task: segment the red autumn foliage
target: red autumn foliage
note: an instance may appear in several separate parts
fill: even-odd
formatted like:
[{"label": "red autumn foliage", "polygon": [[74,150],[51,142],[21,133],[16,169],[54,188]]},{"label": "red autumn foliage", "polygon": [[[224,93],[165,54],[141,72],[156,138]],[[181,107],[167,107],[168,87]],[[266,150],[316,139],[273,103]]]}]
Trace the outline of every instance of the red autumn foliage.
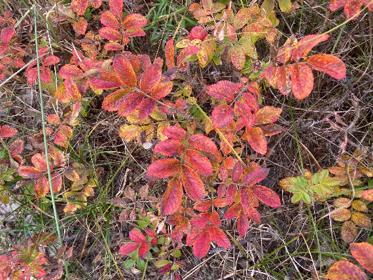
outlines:
[{"label": "red autumn foliage", "polygon": [[299,41],[293,38],[289,38],[285,43],[278,51],[276,61],[280,66],[271,65],[262,73],[262,77],[266,79],[271,86],[279,90],[281,94],[286,95],[292,92],[296,99],[301,100],[307,97],[311,94],[314,84],[314,79],[313,70],[323,72],[335,79],[340,80],[346,78],[346,66],[338,57],[328,54],[318,54],[309,56],[310,51],[319,44],[329,39],[329,35],[325,34],[316,34],[314,35],[307,35]]},{"label": "red autumn foliage", "polygon": [[119,249],[119,253],[123,256],[128,256],[128,255],[133,253],[133,252],[137,251],[140,258],[145,258],[149,251],[152,245],[156,245],[157,243],[156,233],[153,231],[149,229],[145,229],[146,235],[143,234],[139,229],[135,228],[130,231],[129,236],[129,237],[131,241],[129,242],[124,243]]},{"label": "red autumn foliage", "polygon": [[358,15],[363,7],[367,6],[368,10],[372,12],[373,10],[373,5],[372,1],[368,0],[330,0],[329,7],[329,9],[333,12],[334,12],[342,8],[343,8],[345,16],[349,19],[354,17]]},{"label": "red autumn foliage", "polygon": [[143,29],[147,22],[146,18],[140,14],[130,14],[123,17],[123,1],[119,0],[109,0],[109,10],[102,13],[101,16],[100,21],[103,26],[99,31],[101,38],[111,41],[106,43],[104,48],[109,51],[118,51],[123,50],[123,47],[129,43],[130,38],[137,37],[145,36]]},{"label": "red autumn foliage", "polygon": [[137,110],[140,119],[144,119],[155,110],[161,100],[171,92],[173,85],[162,73],[163,60],[157,58],[152,64],[149,57],[145,55],[135,55],[128,53],[114,56],[112,67],[112,71],[102,69],[97,78],[91,79],[91,84],[97,89],[115,89],[115,91],[106,96],[102,106],[105,110],[118,113],[118,115],[125,117]]},{"label": "red autumn foliage", "polygon": [[[44,154],[40,153],[37,153],[31,157],[32,166],[27,166],[23,165],[18,168],[19,175],[26,179],[32,179],[34,182],[34,187],[36,195],[40,198],[45,196],[49,193],[50,189],[48,178],[46,174],[48,169],[46,159]],[[51,175],[53,190],[55,192],[59,192],[62,187],[62,175],[58,172],[58,168],[63,166],[65,163],[64,154],[55,147],[49,147],[49,154],[50,158],[49,165],[51,171]]]},{"label": "red autumn foliage", "polygon": [[[49,51],[49,48],[45,47],[46,48],[40,48],[38,52],[38,54],[40,61],[40,76],[41,82],[45,83],[49,83],[52,82],[52,73],[50,67],[55,65],[59,63],[61,61],[60,60],[57,56],[53,55],[48,55]],[[33,85],[37,82],[38,76],[37,60],[35,59],[26,69],[25,76],[26,74],[28,84]]]},{"label": "red autumn foliage", "polygon": [[219,216],[217,212],[213,212],[209,213],[202,213],[192,218],[191,223],[191,230],[187,237],[187,245],[193,247],[193,253],[196,257],[201,258],[205,256],[208,252],[210,248],[212,242],[223,248],[228,249],[231,245],[229,240],[224,232],[220,227],[221,223]]},{"label": "red autumn foliage", "polygon": [[148,168],[148,177],[165,178],[174,177],[168,183],[167,189],[162,199],[161,204],[162,214],[169,215],[175,213],[181,205],[184,190],[190,199],[197,201],[201,200],[206,194],[205,187],[201,176],[205,177],[213,174],[213,168],[208,156],[218,161],[221,156],[214,142],[207,137],[201,134],[188,135],[186,131],[182,128],[177,126],[171,126],[164,129],[164,133],[168,139],[160,142],[154,148],[154,152],[167,157],[178,157],[176,158],[169,158],[159,159],[153,162]]}]

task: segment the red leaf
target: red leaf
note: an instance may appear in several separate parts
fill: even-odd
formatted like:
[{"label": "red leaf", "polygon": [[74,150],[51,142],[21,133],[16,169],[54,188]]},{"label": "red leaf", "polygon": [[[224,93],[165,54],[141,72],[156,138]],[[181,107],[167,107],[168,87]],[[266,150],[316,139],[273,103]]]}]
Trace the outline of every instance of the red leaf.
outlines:
[{"label": "red leaf", "polygon": [[163,134],[170,139],[181,140],[185,138],[186,136],[186,131],[182,128],[178,126],[169,126],[171,127],[167,127],[163,130]]},{"label": "red leaf", "polygon": [[139,229],[135,228],[133,228],[129,233],[129,238],[133,241],[137,243],[144,242],[146,241],[146,239],[144,235]]},{"label": "red leaf", "polygon": [[330,0],[329,7],[329,8],[331,11],[335,11],[341,8],[346,4],[346,0]]},{"label": "red leaf", "polygon": [[273,208],[277,208],[281,206],[281,202],[279,196],[274,191],[267,187],[259,185],[255,185],[253,191],[254,193],[259,200],[264,204]]},{"label": "red leaf", "polygon": [[215,156],[219,158],[220,154],[214,142],[209,138],[208,137],[201,134],[193,134],[188,140],[189,143],[191,147],[199,151],[205,152]]},{"label": "red leaf", "polygon": [[118,18],[120,19],[122,18],[123,8],[123,0],[109,0],[109,8],[112,13]]},{"label": "red leaf", "polygon": [[233,120],[234,116],[233,111],[231,107],[227,105],[218,105],[213,109],[212,116],[212,120],[215,127],[220,128],[224,127],[230,124]]},{"label": "red leaf", "polygon": [[31,157],[31,161],[35,168],[41,172],[43,172],[47,171],[47,163],[43,154],[37,153]]},{"label": "red leaf", "polygon": [[121,103],[119,107],[118,114],[119,115],[125,117],[127,116],[138,108],[138,107],[144,99],[144,98],[140,93],[136,92],[128,93]]},{"label": "red leaf", "polygon": [[17,139],[9,145],[9,150],[11,154],[12,157],[16,157],[20,155],[23,152],[24,148],[24,141],[20,139]]},{"label": "red leaf", "polygon": [[2,29],[0,35],[0,39],[1,43],[5,45],[9,44],[11,40],[16,33],[16,31],[14,27],[6,27]]},{"label": "red leaf", "polygon": [[295,64],[289,65],[289,68],[291,75],[292,90],[293,94],[296,99],[301,100],[309,96],[312,91],[314,84],[314,79],[313,75],[312,70],[307,64],[302,63],[299,63]]},{"label": "red leaf", "polygon": [[292,58],[295,62],[302,58],[306,57],[311,50],[320,43],[329,39],[329,35],[325,34],[316,34],[312,35],[308,35],[303,38],[297,43],[297,47],[292,51]]},{"label": "red leaf", "polygon": [[257,127],[252,127],[246,129],[244,136],[247,141],[253,150],[263,155],[267,153],[267,142],[263,132],[261,128]]},{"label": "red leaf", "polygon": [[229,240],[223,230],[217,227],[210,227],[209,234],[210,232],[210,239],[219,246],[228,249],[231,245],[231,244]]},{"label": "red leaf", "polygon": [[180,140],[167,139],[157,144],[154,148],[154,152],[166,156],[170,156],[179,155],[183,149],[184,146]]},{"label": "red leaf", "polygon": [[146,68],[140,80],[139,85],[140,89],[146,93],[149,93],[160,82],[162,75],[160,67],[157,65],[153,64]]},{"label": "red leaf", "polygon": [[343,61],[336,57],[337,56],[326,54],[317,54],[312,56],[307,59],[307,63],[310,64],[313,69],[323,72],[327,74],[335,79],[340,80],[345,78],[346,76],[346,66],[343,62]]},{"label": "red leaf", "polygon": [[64,148],[67,148],[70,140],[73,134],[73,132],[72,128],[66,125],[61,125],[55,135],[54,139],[54,143]]},{"label": "red leaf", "polygon": [[58,173],[53,173],[52,176],[52,181],[53,191],[56,193],[60,192],[60,191],[62,187],[62,176]]},{"label": "red leaf", "polygon": [[118,29],[120,28],[120,24],[118,20],[113,13],[109,11],[106,11],[102,13],[100,19],[101,25],[102,23],[105,27],[109,27],[114,29]]},{"label": "red leaf", "polygon": [[104,27],[100,29],[99,30],[99,34],[101,38],[109,40],[114,41],[120,40],[122,36],[120,32],[113,28],[108,27]]},{"label": "red leaf", "polygon": [[192,200],[197,201],[202,200],[206,195],[205,187],[204,186],[203,182],[199,176],[193,169],[186,166],[183,166],[183,171],[181,175],[181,179],[186,193]]},{"label": "red leaf", "polygon": [[344,8],[344,12],[347,18],[351,18],[359,14],[360,10],[363,5],[363,1],[359,0],[347,0],[345,5]]},{"label": "red leaf", "polygon": [[373,273],[373,245],[366,242],[362,242],[360,243],[351,243],[350,246],[350,250],[353,257],[358,261],[361,266],[371,273]]},{"label": "red leaf", "polygon": [[190,40],[194,40],[197,39],[203,41],[206,37],[208,34],[204,27],[200,26],[196,26],[192,28],[188,35],[188,37]]},{"label": "red leaf", "polygon": [[232,102],[236,94],[237,95],[238,94],[242,87],[242,83],[234,83],[230,81],[226,80],[222,80],[213,85],[207,86],[206,90],[207,94],[219,100],[224,100],[228,102]]},{"label": "red leaf", "polygon": [[120,79],[116,73],[103,71],[102,73],[101,71],[99,78],[92,78],[90,81],[91,85],[96,89],[111,89],[120,87],[121,85]]},{"label": "red leaf", "polygon": [[19,175],[23,177],[23,178],[32,179],[37,178],[42,174],[37,168],[30,166],[20,166],[18,170]]},{"label": "red leaf", "polygon": [[84,15],[85,12],[88,7],[89,3],[88,0],[72,0],[71,5],[72,10],[79,16]]},{"label": "red leaf", "polygon": [[164,178],[165,178],[177,175],[180,170],[180,164],[178,160],[173,158],[169,158],[167,159],[160,159],[153,162],[148,168],[147,175],[151,177]]},{"label": "red leaf", "polygon": [[224,217],[226,219],[231,219],[239,217],[239,216],[241,212],[241,208],[240,204],[234,204],[233,206],[229,207],[227,211],[225,212]]},{"label": "red leaf", "polygon": [[119,78],[123,84],[129,87],[133,87],[137,85],[137,79],[136,74],[129,59],[128,59],[123,55],[116,55],[113,61],[113,67],[117,74],[118,74]]},{"label": "red leaf", "polygon": [[127,256],[138,249],[139,245],[137,243],[131,242],[125,242],[119,249],[119,254],[123,256]]},{"label": "red leaf", "polygon": [[141,29],[147,24],[147,20],[144,16],[140,14],[134,13],[135,14],[130,14],[125,17],[122,22],[122,23],[126,29],[126,33],[131,37],[138,36],[142,36],[146,34]]},{"label": "red leaf", "polygon": [[237,228],[238,232],[241,237],[244,237],[247,232],[249,228],[249,221],[245,214],[243,213],[241,213],[237,219]]},{"label": "red leaf", "polygon": [[269,169],[267,168],[258,168],[248,174],[245,178],[244,181],[247,185],[254,185],[262,181],[267,177],[269,173]]},{"label": "red leaf", "polygon": [[59,72],[59,76],[64,79],[72,78],[76,78],[83,74],[83,72],[75,65],[69,64],[65,64],[67,65],[62,66]]},{"label": "red leaf", "polygon": [[17,129],[10,127],[12,126],[6,125],[1,125],[0,128],[0,138],[9,138],[14,136],[18,133]]},{"label": "red leaf", "polygon": [[193,254],[198,258],[202,258],[207,255],[208,252],[210,248],[210,245],[211,241],[209,232],[205,231],[203,231],[196,237],[193,243]]},{"label": "red leaf", "polygon": [[165,48],[165,57],[167,69],[169,70],[175,67],[175,50],[174,41],[171,37],[166,43]]},{"label": "red leaf", "polygon": [[182,203],[183,191],[181,182],[177,179],[174,179],[170,181],[169,180],[167,188],[164,194],[163,195],[161,202],[161,210],[163,215],[169,215],[173,214],[178,211]]},{"label": "red leaf", "polygon": [[208,176],[212,174],[213,170],[212,171],[212,166],[208,158],[202,155],[198,152],[194,150],[188,149],[185,154],[185,158],[184,159],[186,164],[191,168],[201,175],[204,176]]},{"label": "red leaf", "polygon": [[368,278],[364,272],[357,266],[348,261],[342,260],[336,262],[329,268],[327,273],[326,278],[330,280],[368,280]]},{"label": "red leaf", "polygon": [[139,248],[139,257],[141,258],[145,258],[150,249],[150,247],[149,243],[145,242],[141,243],[141,244]]}]

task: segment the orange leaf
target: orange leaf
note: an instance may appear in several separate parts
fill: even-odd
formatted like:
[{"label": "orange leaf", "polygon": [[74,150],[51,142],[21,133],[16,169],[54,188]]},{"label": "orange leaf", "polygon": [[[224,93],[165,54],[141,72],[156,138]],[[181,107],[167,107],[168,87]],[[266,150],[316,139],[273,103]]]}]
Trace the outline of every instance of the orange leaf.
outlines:
[{"label": "orange leaf", "polygon": [[340,209],[335,209],[331,214],[332,219],[340,222],[349,220],[351,217],[351,211],[348,209],[342,208],[338,208]]},{"label": "orange leaf", "polygon": [[139,84],[140,89],[146,93],[148,93],[160,82],[162,75],[161,70],[159,66],[155,64],[153,64],[146,68],[141,77]]},{"label": "orange leaf", "polygon": [[149,166],[147,171],[147,175],[151,177],[164,178],[165,178],[177,175],[180,169],[179,161],[176,159],[170,158],[166,158],[168,159],[160,159],[155,161]]},{"label": "orange leaf", "polygon": [[163,195],[161,202],[161,210],[163,215],[169,215],[174,214],[178,210],[182,203],[182,201],[183,191],[181,182],[177,179],[174,179],[170,181],[169,180],[167,188],[164,194]]},{"label": "orange leaf", "polygon": [[302,63],[299,63],[295,64],[289,65],[289,68],[291,76],[291,82],[292,86],[291,86],[293,94],[296,99],[301,100],[309,96],[312,91],[314,84],[314,79],[313,75],[312,70],[307,64]]},{"label": "orange leaf", "polygon": [[348,261],[342,260],[336,262],[329,268],[327,273],[326,278],[330,280],[368,280],[368,278],[364,272],[357,266]]},{"label": "orange leaf", "polygon": [[85,34],[87,29],[88,23],[84,17],[80,17],[78,21],[74,22],[72,25],[74,32],[78,35],[83,35]]},{"label": "orange leaf", "polygon": [[12,126],[6,125],[0,125],[0,139],[3,138],[9,138],[14,136],[18,133],[17,129],[10,127]]},{"label": "orange leaf", "polygon": [[292,52],[292,57],[293,61],[297,61],[302,58],[306,57],[311,50],[320,43],[329,39],[329,35],[325,34],[316,34],[312,35],[308,35],[303,38],[298,42],[296,47]]},{"label": "orange leaf", "polygon": [[267,153],[267,142],[263,132],[260,127],[250,127],[252,128],[247,128],[245,132],[244,137],[247,141],[252,149],[258,153],[263,155]]},{"label": "orange leaf", "polygon": [[37,196],[37,197],[41,198],[46,196],[49,192],[49,183],[46,177],[44,176],[43,176],[39,178],[35,181],[34,188],[35,192]]},{"label": "orange leaf", "polygon": [[373,245],[366,242],[361,242],[363,243],[354,243],[350,244],[350,250],[353,257],[358,261],[361,266],[371,273],[373,273]]},{"label": "orange leaf", "polygon": [[361,198],[370,202],[373,202],[373,189],[369,189],[371,190],[364,190],[361,195]]},{"label": "orange leaf", "polygon": [[69,141],[73,134],[73,132],[72,128],[66,125],[61,125],[56,133],[54,137],[54,143],[64,148],[67,148]]},{"label": "orange leaf", "polygon": [[129,59],[128,59],[123,55],[116,55],[113,61],[113,67],[123,85],[130,87],[133,87],[137,85],[137,79],[136,74]]},{"label": "orange leaf", "polygon": [[122,37],[121,33],[115,29],[110,27],[104,27],[100,29],[99,30],[99,34],[101,38],[106,39],[112,41],[116,41],[121,39]]},{"label": "orange leaf", "polygon": [[256,119],[256,123],[257,125],[270,124],[276,122],[279,118],[282,111],[282,109],[271,106],[264,106],[264,107],[258,110],[255,115]]},{"label": "orange leaf", "polygon": [[118,111],[121,105],[124,101],[126,96],[130,93],[131,89],[127,89],[120,89],[111,93],[105,97],[102,104],[102,108],[107,111],[113,112],[114,111]]},{"label": "orange leaf", "polygon": [[106,11],[102,13],[100,19],[101,24],[105,25],[104,26],[116,29],[118,29],[120,28],[120,24],[118,20],[113,13],[109,11]]},{"label": "orange leaf", "polygon": [[174,41],[171,37],[166,43],[165,48],[165,57],[167,69],[169,70],[175,67],[175,50]]},{"label": "orange leaf", "polygon": [[317,54],[312,56],[307,59],[307,63],[315,70],[323,72],[327,74],[335,79],[340,80],[345,78],[346,76],[346,67],[342,60],[333,55],[325,54]]}]

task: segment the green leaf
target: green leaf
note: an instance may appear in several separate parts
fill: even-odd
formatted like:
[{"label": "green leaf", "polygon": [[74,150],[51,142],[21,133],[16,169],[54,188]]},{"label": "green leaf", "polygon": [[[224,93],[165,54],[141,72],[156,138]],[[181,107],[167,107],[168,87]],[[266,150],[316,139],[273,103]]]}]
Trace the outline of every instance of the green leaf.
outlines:
[{"label": "green leaf", "polygon": [[341,193],[341,189],[339,187],[341,183],[337,178],[331,177],[328,170],[324,169],[312,175],[309,174],[301,176],[293,177],[289,177],[281,180],[280,185],[284,190],[289,192],[293,194],[293,197],[291,199],[292,203],[297,203],[302,201],[308,205],[314,201],[324,201]]},{"label": "green leaf", "polygon": [[292,11],[292,5],[291,0],[278,0],[279,6],[281,11],[285,13],[288,13]]},{"label": "green leaf", "polygon": [[124,261],[124,268],[128,270],[132,268],[135,264],[135,260],[131,259],[126,259],[128,260]]}]

